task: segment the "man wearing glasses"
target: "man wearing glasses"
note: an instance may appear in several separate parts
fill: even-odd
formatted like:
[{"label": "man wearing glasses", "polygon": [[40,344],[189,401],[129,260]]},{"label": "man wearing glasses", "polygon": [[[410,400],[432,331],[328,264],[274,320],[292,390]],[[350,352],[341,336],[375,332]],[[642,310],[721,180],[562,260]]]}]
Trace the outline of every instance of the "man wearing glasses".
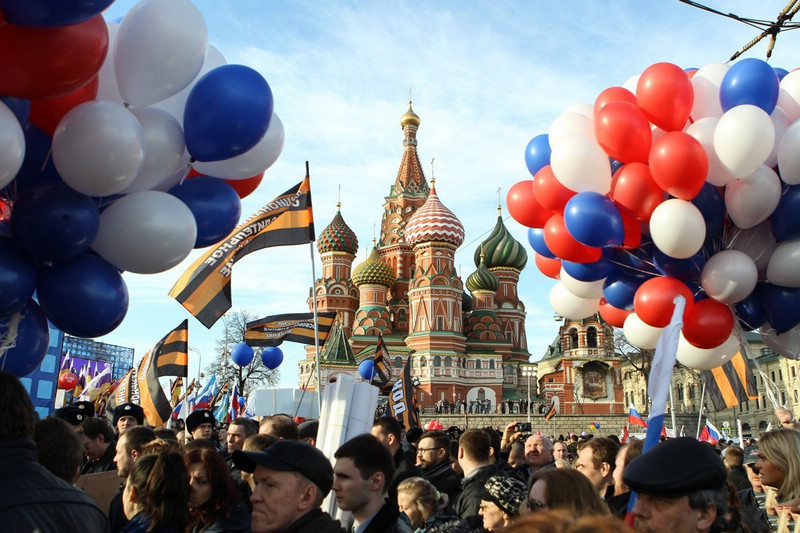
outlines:
[{"label": "man wearing glasses", "polygon": [[422,435],[418,443],[417,458],[417,465],[422,471],[422,477],[432,483],[440,493],[447,494],[451,501],[453,496],[460,488],[460,476],[452,467],[449,450],[450,446],[450,439],[444,431],[428,431]]}]

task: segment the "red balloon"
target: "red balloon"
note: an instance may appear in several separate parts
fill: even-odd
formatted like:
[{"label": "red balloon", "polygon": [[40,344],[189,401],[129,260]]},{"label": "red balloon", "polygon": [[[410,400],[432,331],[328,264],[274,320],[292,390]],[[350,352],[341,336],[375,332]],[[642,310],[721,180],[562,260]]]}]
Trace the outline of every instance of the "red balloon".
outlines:
[{"label": "red balloon", "polygon": [[256,190],[262,181],[264,176],[264,171],[258,174],[249,178],[237,180],[222,180],[224,181],[233,187],[241,199],[246,197]]},{"label": "red balloon", "polygon": [[533,181],[533,193],[536,199],[543,208],[555,213],[562,214],[567,202],[577,193],[564,186],[555,176],[550,165],[546,165],[537,172]]},{"label": "red balloon", "polygon": [[691,309],[685,315],[683,329],[684,336],[689,343],[699,348],[708,349],[717,347],[724,343],[729,337],[733,330],[734,324],[734,315],[727,306],[713,299],[706,299],[695,303]]},{"label": "red balloon", "polygon": [[546,276],[555,279],[560,279],[561,260],[557,258],[548,258],[543,256],[538,253],[535,253],[535,263],[538,269]]},{"label": "red balloon", "polygon": [[640,319],[647,324],[654,327],[666,327],[670,322],[674,309],[674,300],[676,296],[681,295],[686,299],[686,305],[684,309],[684,318],[691,309],[693,302],[693,296],[686,284],[675,278],[663,276],[651,278],[643,283],[637,290],[634,297],[634,310]]},{"label": "red balloon", "polygon": [[666,133],[652,145],[649,160],[651,176],[661,189],[675,197],[689,201],[693,199],[701,190],[705,182],[708,171],[708,157],[701,143],[689,134],[678,131],[673,131]]},{"label": "red balloon", "polygon": [[96,99],[99,83],[98,76],[94,76],[89,83],[75,91],[64,96],[53,98],[31,100],[29,120],[40,129],[52,137],[60,121],[71,109],[82,103]]},{"label": "red balloon", "polygon": [[78,382],[78,378],[74,373],[70,372],[66,372],[58,378],[58,388],[69,391],[73,390],[77,386]]},{"label": "red balloon", "polygon": [[594,115],[596,116],[599,110],[609,103],[619,101],[623,101],[635,104],[637,103],[636,96],[626,88],[614,86],[616,87],[610,87],[602,91],[595,100],[593,111]]},{"label": "red balloon", "polygon": [[647,162],[652,141],[652,134],[647,117],[637,105],[626,101],[616,101],[605,104],[596,114],[594,125],[595,137],[600,145],[608,155],[623,163],[638,162]]},{"label": "red balloon", "polygon": [[631,310],[620,309],[613,306],[606,301],[605,298],[601,298],[599,305],[599,313],[604,320],[613,327],[622,328],[627,317],[629,315],[634,312]]},{"label": "red balloon", "polygon": [[566,228],[563,215],[553,214],[548,220],[544,226],[544,237],[545,243],[550,251],[558,257],[563,260],[580,263],[587,263],[596,261],[600,259],[603,251],[599,248],[590,247],[582,244],[573,238],[569,233]]},{"label": "red balloon", "polygon": [[610,196],[618,206],[625,208],[629,213],[641,222],[648,222],[654,210],[664,199],[664,191],[660,188],[651,175],[650,168],[645,164],[638,162],[634,162],[625,165],[618,169],[612,180]]},{"label": "red balloon", "polygon": [[58,27],[22,27],[7,23],[0,23],[0,94],[18,98],[35,99],[60,97],[73,92],[87,84],[99,71],[107,54],[108,44],[107,24],[100,14],[88,20],[74,25]]},{"label": "red balloon", "polygon": [[533,180],[524,180],[517,183],[510,188],[507,195],[507,207],[510,214],[516,221],[525,226],[535,228],[542,228],[552,213],[548,211],[539,204],[533,193]]},{"label": "red balloon", "polygon": [[640,76],[637,84],[636,93],[637,102],[651,123],[666,131],[681,131],[689,118],[693,103],[693,89],[691,81],[685,71],[676,65],[669,63],[656,63],[647,68]]},{"label": "red balloon", "polygon": [[641,238],[642,232],[641,223],[631,214],[624,208],[619,208],[623,223],[624,233],[624,240],[621,248],[630,249],[634,249],[639,247],[641,243]]}]

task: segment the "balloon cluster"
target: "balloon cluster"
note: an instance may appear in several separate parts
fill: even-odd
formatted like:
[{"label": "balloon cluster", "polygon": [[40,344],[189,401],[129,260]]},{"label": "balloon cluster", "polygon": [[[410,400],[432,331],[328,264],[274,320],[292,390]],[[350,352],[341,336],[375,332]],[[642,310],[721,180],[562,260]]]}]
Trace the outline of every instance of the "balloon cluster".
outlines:
[{"label": "balloon cluster", "polygon": [[106,23],[101,13],[113,0],[0,0],[0,362],[7,369],[18,359],[18,371],[36,367],[47,349],[47,319],[65,332],[80,337],[99,337],[118,327],[128,310],[128,292],[120,272],[158,273],[178,265],[193,249],[212,245],[235,228],[241,213],[241,198],[254,191],[283,148],[284,125],[273,111],[273,97],[267,81],[251,67],[227,64],[222,54],[208,43],[208,30],[202,14],[190,0],[141,0],[117,23]]},{"label": "balloon cluster", "polygon": [[535,136],[526,147],[525,162],[534,180],[521,181],[508,190],[507,205],[512,218],[530,228],[528,235],[539,271],[559,281],[551,290],[549,302],[558,315],[578,319],[598,313],[612,326],[623,328],[628,341],[642,348],[654,348],[662,329],[670,322],[677,294],[687,298],[677,360],[694,369],[708,369],[720,365],[737,352],[742,331],[758,330],[766,344],[776,352],[796,359],[800,350],[800,124],[800,69],[789,73],[757,59],[744,59],[730,66],[717,63],[686,71],[671,63],[655,63],[620,87],[611,87],[601,92],[593,104],[574,104],[553,121],[547,134]]}]

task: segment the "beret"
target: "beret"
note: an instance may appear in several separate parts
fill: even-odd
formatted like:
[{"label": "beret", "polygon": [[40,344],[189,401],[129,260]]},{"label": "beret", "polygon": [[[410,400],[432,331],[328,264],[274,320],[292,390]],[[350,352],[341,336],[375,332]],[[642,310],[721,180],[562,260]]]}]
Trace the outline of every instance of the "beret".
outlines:
[{"label": "beret", "polygon": [[635,459],[626,467],[623,476],[624,483],[635,491],[660,497],[677,498],[699,490],[715,490],[723,487],[727,478],[727,470],[721,458],[710,445],[689,437],[678,437],[658,444]]},{"label": "beret", "polygon": [[310,421],[305,421],[298,425],[298,431],[300,439],[311,438],[316,439],[317,437],[319,422],[319,420],[308,420]]},{"label": "beret", "polygon": [[190,414],[186,419],[186,428],[190,434],[194,432],[196,428],[205,423],[210,423],[212,427],[216,425],[216,421],[211,411],[203,409],[199,409]]},{"label": "beret", "polygon": [[245,472],[253,473],[257,465],[273,470],[298,472],[316,485],[325,497],[330,492],[333,482],[333,471],[330,461],[320,450],[302,441],[294,440],[279,440],[264,451],[234,451],[232,456],[235,466]]},{"label": "beret", "polygon": [[116,427],[118,420],[124,416],[132,416],[137,419],[139,425],[144,425],[144,411],[138,404],[126,403],[121,404],[115,408],[113,414],[112,425]]},{"label": "beret", "polygon": [[481,496],[481,500],[494,502],[504,513],[510,516],[514,516],[518,515],[521,504],[527,497],[527,489],[526,484],[517,479],[502,475],[496,475],[489,478],[485,484]]}]

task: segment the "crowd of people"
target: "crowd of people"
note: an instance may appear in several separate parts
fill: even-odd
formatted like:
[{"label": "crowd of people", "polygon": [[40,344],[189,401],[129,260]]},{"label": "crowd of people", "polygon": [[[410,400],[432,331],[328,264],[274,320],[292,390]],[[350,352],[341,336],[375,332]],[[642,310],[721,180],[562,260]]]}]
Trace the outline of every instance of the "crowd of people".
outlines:
[{"label": "crowd of people", "polygon": [[[666,439],[645,453],[640,440],[620,443],[616,436],[550,436],[520,432],[516,422],[503,429],[481,428],[404,432],[396,418],[378,417],[370,431],[344,442],[329,459],[316,446],[318,421],[297,422],[287,415],[276,414],[257,421],[239,417],[221,429],[209,411],[197,410],[185,420],[185,432],[146,426],[142,409],[133,403],[115,407],[111,420],[96,417],[88,404],[75,404],[37,421],[29,398],[18,378],[0,371],[0,530],[27,532],[269,532],[358,533],[583,532],[749,532],[790,531],[800,510],[800,431],[791,417],[780,418],[783,425],[739,446],[723,442],[715,446],[687,437]],[[106,509],[76,485],[80,475],[115,472],[118,480]],[[322,507],[326,498],[345,514],[329,515]]]}]

